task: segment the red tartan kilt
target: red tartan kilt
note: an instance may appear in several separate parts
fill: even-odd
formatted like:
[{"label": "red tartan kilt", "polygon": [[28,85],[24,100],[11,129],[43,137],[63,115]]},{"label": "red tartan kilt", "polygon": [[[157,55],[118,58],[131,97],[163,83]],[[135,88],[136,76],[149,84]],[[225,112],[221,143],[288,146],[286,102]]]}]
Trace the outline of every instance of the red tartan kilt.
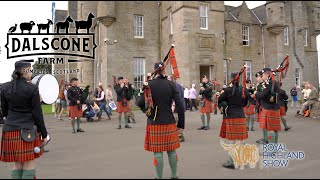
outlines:
[{"label": "red tartan kilt", "polygon": [[78,106],[79,105],[74,105],[76,106],[69,106],[69,116],[71,119],[75,119],[76,117],[79,118],[83,117],[83,113],[81,108],[79,111]]},{"label": "red tartan kilt", "polygon": [[205,106],[204,107],[200,106],[200,113],[212,113],[213,111],[213,104],[212,106],[213,102],[209,101],[208,100],[204,98],[205,104]]},{"label": "red tartan kilt", "polygon": [[245,115],[250,116],[254,115],[255,111],[254,110],[255,106],[254,105],[250,103],[250,105],[248,108],[247,106],[243,108]]},{"label": "red tartan kilt", "polygon": [[145,138],[145,142],[144,146],[145,150],[153,152],[157,152],[170,151],[174,150],[180,147],[180,143],[178,135],[178,130],[176,126],[176,124],[168,124],[166,125],[147,125],[146,130]]},{"label": "red tartan kilt", "polygon": [[261,113],[260,116],[260,128],[265,129],[268,131],[279,131],[281,130],[280,117],[280,111],[279,109],[275,110],[268,110],[263,108]]},{"label": "red tartan kilt", "polygon": [[42,143],[40,139],[40,133],[37,134],[37,138],[32,142],[26,142],[22,140],[20,134],[20,130],[15,130],[17,131],[2,132],[1,148],[0,161],[7,162],[25,162],[33,160],[36,158],[38,158],[42,155],[42,151],[41,149],[39,153],[34,153],[34,147],[39,147]]},{"label": "red tartan kilt", "polygon": [[246,124],[246,118],[232,118],[228,119],[223,119],[222,125],[220,131],[220,137],[223,138],[230,140],[244,140],[248,138],[248,134]]},{"label": "red tartan kilt", "polygon": [[120,113],[124,112],[128,112],[129,110],[129,106],[130,106],[128,101],[126,99],[125,101],[127,102],[127,106],[123,106],[122,103],[123,102],[117,102],[117,108],[116,112]]},{"label": "red tartan kilt", "polygon": [[280,116],[286,116],[286,111],[285,107],[280,107]]}]

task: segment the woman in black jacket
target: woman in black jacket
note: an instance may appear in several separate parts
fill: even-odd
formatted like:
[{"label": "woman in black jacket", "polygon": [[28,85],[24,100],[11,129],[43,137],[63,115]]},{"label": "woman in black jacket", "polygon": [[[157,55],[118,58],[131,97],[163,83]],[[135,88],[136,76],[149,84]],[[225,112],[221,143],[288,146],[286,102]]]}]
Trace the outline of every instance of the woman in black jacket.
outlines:
[{"label": "woman in black jacket", "polygon": [[[35,172],[34,168],[35,164],[35,158],[39,158],[42,154],[42,150],[36,154],[34,148],[41,146],[41,137],[45,145],[50,139],[44,123],[38,88],[34,85],[30,83],[32,73],[30,72],[31,64],[23,61],[19,61],[15,63],[15,69],[12,76],[13,77],[12,81],[5,83],[1,93],[1,107],[3,115],[6,119],[3,129],[1,144],[1,148],[0,161],[7,162],[15,162],[11,175],[13,179],[31,179],[35,178]],[[30,130],[30,132],[23,136],[23,130]],[[33,126],[36,125],[36,128]]]}]

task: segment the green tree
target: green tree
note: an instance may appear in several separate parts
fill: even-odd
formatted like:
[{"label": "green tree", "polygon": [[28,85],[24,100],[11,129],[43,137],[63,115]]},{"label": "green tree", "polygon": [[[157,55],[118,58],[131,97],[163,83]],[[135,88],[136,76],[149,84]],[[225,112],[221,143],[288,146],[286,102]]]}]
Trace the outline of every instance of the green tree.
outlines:
[{"label": "green tree", "polygon": [[35,62],[32,67],[33,67],[33,77],[38,75],[41,74],[52,74],[52,65],[50,64],[43,64],[36,62]]}]

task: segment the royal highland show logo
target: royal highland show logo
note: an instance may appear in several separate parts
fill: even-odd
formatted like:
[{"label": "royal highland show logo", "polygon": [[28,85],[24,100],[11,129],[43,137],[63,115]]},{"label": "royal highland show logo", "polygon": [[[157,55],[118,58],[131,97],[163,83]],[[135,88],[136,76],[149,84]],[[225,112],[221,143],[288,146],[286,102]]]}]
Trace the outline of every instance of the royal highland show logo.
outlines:
[{"label": "royal highland show logo", "polygon": [[[95,59],[95,48],[97,47],[95,43],[95,34],[88,31],[91,29],[93,22],[94,16],[91,12],[86,19],[88,20],[74,21],[69,15],[64,21],[58,22],[55,25],[49,18],[46,23],[41,24],[37,24],[33,21],[20,23],[19,26],[16,24],[10,28],[7,34],[7,43],[5,46],[7,50],[7,59],[37,56],[38,58],[34,60],[28,60],[29,62],[33,62],[41,64],[51,64],[49,65],[58,64],[71,63],[76,62],[91,61]],[[68,32],[73,22],[75,26],[75,32]],[[64,73],[78,73],[80,69],[76,69]],[[49,31],[54,25],[54,33],[50,33]],[[86,29],[86,33],[77,32],[82,29]],[[37,32],[35,33],[31,31],[37,28]],[[56,74],[56,72],[52,72],[52,74]]]}]

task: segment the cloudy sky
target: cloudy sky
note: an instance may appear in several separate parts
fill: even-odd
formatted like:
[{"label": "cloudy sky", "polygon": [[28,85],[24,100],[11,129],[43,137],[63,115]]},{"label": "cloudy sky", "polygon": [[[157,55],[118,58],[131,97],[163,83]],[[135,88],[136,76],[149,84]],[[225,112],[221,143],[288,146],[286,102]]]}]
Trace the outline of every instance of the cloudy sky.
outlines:
[{"label": "cloudy sky", "polygon": [[[7,55],[5,46],[7,37],[6,36],[9,28],[15,24],[19,24],[22,22],[28,22],[32,20],[36,23],[46,23],[48,19],[52,19],[52,15],[51,11],[52,1],[15,1],[0,1],[0,20],[1,24],[0,29],[0,83],[2,83],[11,80],[11,74],[14,68],[14,62],[19,59],[7,59],[6,55]],[[265,1],[246,1],[249,8],[253,8],[261,5],[265,3]],[[66,10],[68,5],[67,1],[56,1],[56,9],[61,9]],[[225,1],[225,5],[237,6],[241,5],[243,1]],[[317,37],[318,51],[318,58],[319,60],[320,44],[320,36]],[[319,64],[319,70],[320,68],[320,62]],[[319,76],[320,78],[320,71]]]}]

